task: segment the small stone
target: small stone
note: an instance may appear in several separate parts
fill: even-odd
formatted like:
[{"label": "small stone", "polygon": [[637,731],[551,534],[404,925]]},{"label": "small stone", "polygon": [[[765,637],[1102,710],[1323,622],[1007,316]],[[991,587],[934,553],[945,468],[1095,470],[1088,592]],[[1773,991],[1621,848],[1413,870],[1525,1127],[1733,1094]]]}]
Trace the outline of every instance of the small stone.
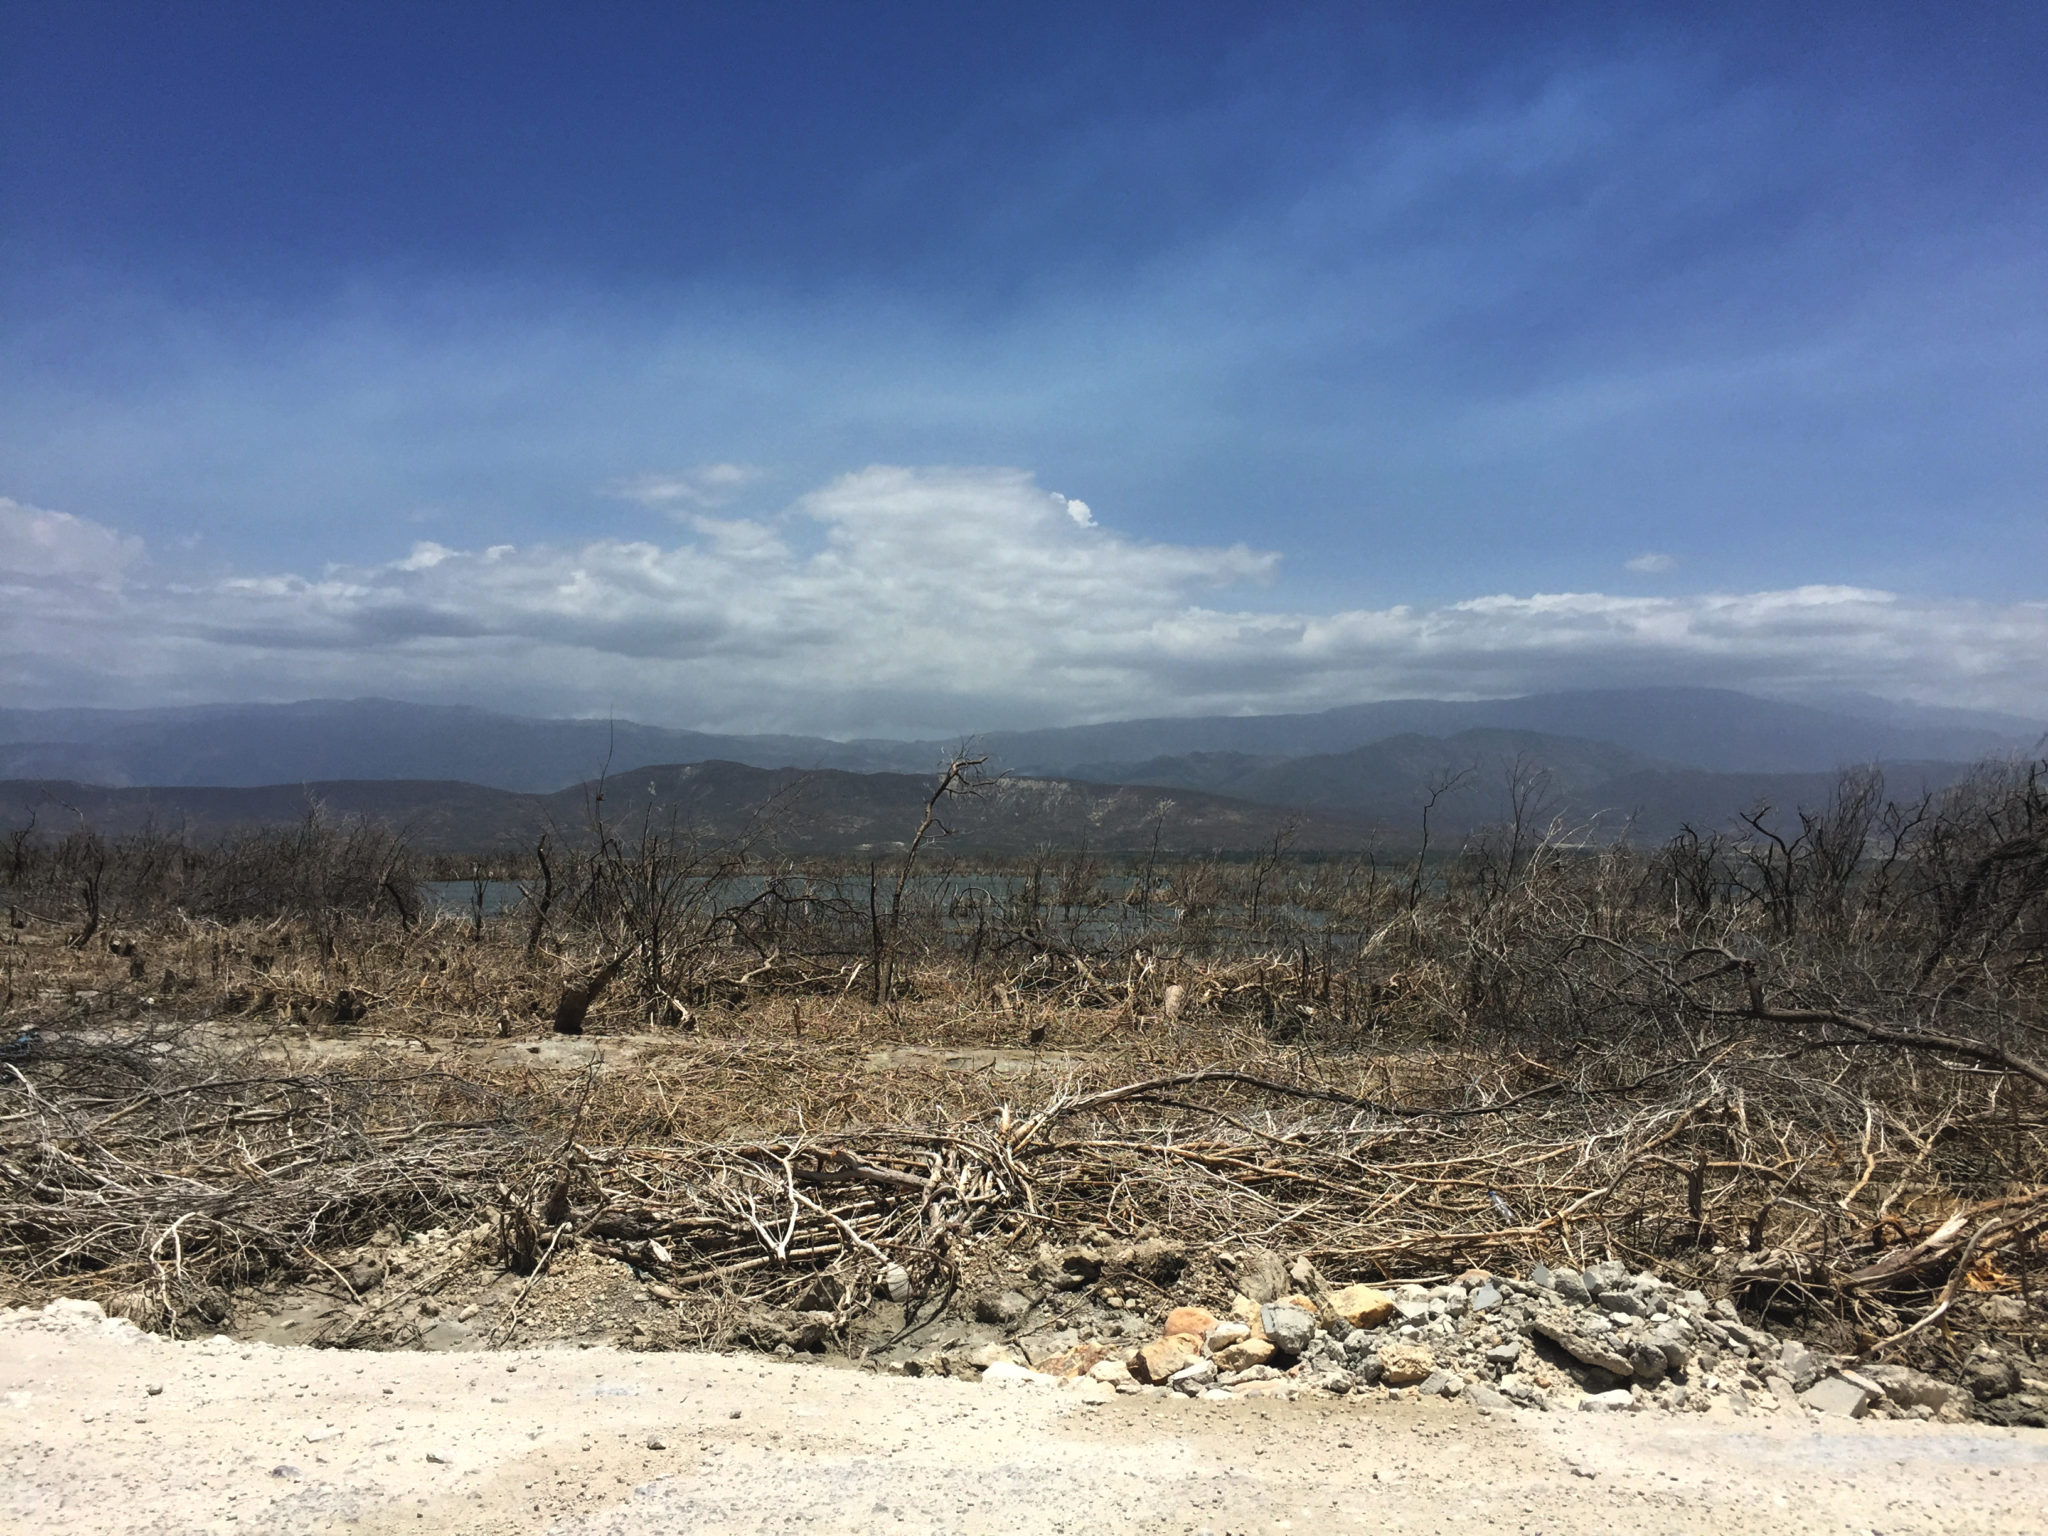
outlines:
[{"label": "small stone", "polygon": [[1979,1401],[1990,1401],[2008,1396],[2020,1389],[2020,1373],[2015,1363],[1999,1354],[1985,1350],[1972,1355],[1964,1365],[1963,1383]]},{"label": "small stone", "polygon": [[453,1455],[445,1451],[430,1451],[425,1454],[425,1460],[430,1463],[444,1465],[453,1465]]},{"label": "small stone", "polygon": [[1655,1386],[1665,1378],[1668,1367],[1663,1349],[1647,1341],[1634,1344],[1629,1352],[1630,1373],[1636,1381],[1646,1386]]},{"label": "small stone", "polygon": [[1163,1335],[1190,1334],[1204,1337],[1218,1325],[1218,1319],[1205,1309],[1189,1306],[1180,1306],[1170,1311],[1165,1318],[1161,1331]]},{"label": "small stone", "polygon": [[985,1370],[989,1367],[1001,1363],[1021,1365],[1025,1363],[1019,1351],[1013,1346],[999,1342],[992,1342],[980,1346],[969,1352],[968,1359],[970,1363]]},{"label": "small stone", "polygon": [[1782,1347],[1779,1364],[1795,1389],[1802,1392],[1812,1387],[1825,1372],[1824,1362],[1798,1341],[1786,1341]]},{"label": "small stone", "polygon": [[1436,1397],[1455,1398],[1464,1391],[1464,1381],[1457,1374],[1437,1368],[1418,1387],[1418,1395],[1422,1397]]},{"label": "small stone", "polygon": [[1315,1338],[1314,1318],[1309,1312],[1296,1307],[1274,1304],[1263,1307],[1261,1319],[1264,1336],[1280,1353],[1299,1357]]},{"label": "small stone", "polygon": [[[1852,1418],[1862,1418],[1878,1394],[1864,1386],[1837,1375],[1818,1382],[1799,1397],[1799,1401],[1826,1414]],[[1774,1385],[1785,1378],[1773,1378]]]},{"label": "small stone", "polygon": [[1487,1312],[1499,1307],[1504,1299],[1500,1290],[1489,1281],[1480,1285],[1470,1296],[1467,1303],[1469,1311],[1475,1314]]},{"label": "small stone", "polygon": [[1633,1397],[1628,1389],[1614,1389],[1608,1391],[1584,1394],[1578,1404],[1580,1411],[1602,1412],[1627,1411],[1633,1407]]},{"label": "small stone", "polygon": [[1419,1324],[1427,1322],[1432,1316],[1431,1304],[1425,1300],[1401,1300],[1394,1303],[1394,1315],[1402,1323]]},{"label": "small stone", "polygon": [[1194,1361],[1168,1378],[1168,1384],[1181,1390],[1192,1392],[1215,1381],[1219,1373],[1217,1361],[1203,1357]]},{"label": "small stone", "polygon": [[1278,1254],[1266,1249],[1255,1249],[1247,1253],[1237,1270],[1237,1288],[1250,1300],[1260,1303],[1272,1302],[1284,1295],[1289,1287],[1286,1266]]},{"label": "small stone", "polygon": [[1619,1289],[1627,1285],[1632,1277],[1626,1264],[1620,1260],[1610,1259],[1596,1263],[1585,1270],[1583,1276],[1585,1285],[1596,1294]]},{"label": "small stone", "polygon": [[1252,1334],[1249,1325],[1234,1318],[1216,1323],[1205,1336],[1205,1344],[1213,1353],[1249,1338]]},{"label": "small stone", "polygon": [[147,1395],[152,1397],[162,1395],[164,1388],[161,1384],[151,1384],[146,1387],[146,1391]]},{"label": "small stone", "polygon": [[1623,1319],[1647,1317],[1650,1311],[1649,1307],[1639,1296],[1628,1290],[1612,1290],[1599,1293],[1596,1299],[1599,1306],[1610,1314],[1619,1314]]},{"label": "small stone", "polygon": [[1959,1402],[1967,1395],[1963,1390],[1924,1373],[1898,1364],[1880,1363],[1865,1368],[1862,1374],[1878,1385],[1893,1404],[1903,1409],[1926,1408],[1939,1411]]},{"label": "small stone", "polygon": [[1987,1295],[1979,1302],[1979,1312],[1984,1321],[1994,1327],[2009,1328],[2021,1326],[2026,1322],[2026,1306],[2020,1297],[2008,1295]]},{"label": "small stone", "polygon": [[1633,1373],[1633,1364],[1628,1358],[1609,1349],[1586,1334],[1543,1318],[1533,1325],[1532,1331],[1550,1340],[1582,1363],[1608,1371],[1611,1375],[1625,1379]]},{"label": "small stone", "polygon": [[1572,1306],[1584,1306],[1591,1302],[1591,1293],[1578,1271],[1570,1269],[1561,1269],[1553,1272],[1551,1286],[1558,1296]]},{"label": "small stone", "polygon": [[1375,1328],[1384,1324],[1394,1311],[1394,1297],[1382,1290],[1365,1284],[1354,1284],[1330,1293],[1328,1300],[1333,1312],[1354,1328]]},{"label": "small stone", "polygon": [[1176,1335],[1153,1341],[1141,1347],[1129,1365],[1133,1375],[1148,1383],[1163,1384],[1175,1373],[1190,1364],[1202,1354],[1201,1339],[1191,1335]]},{"label": "small stone", "polygon": [[[295,1465],[287,1464],[280,1464],[271,1469],[269,1475],[274,1478],[293,1480],[299,1480],[303,1475],[301,1469]],[[435,1459],[430,1456],[430,1460]]]},{"label": "small stone", "polygon": [[361,1261],[351,1266],[344,1274],[348,1286],[358,1296],[366,1294],[381,1284],[384,1278],[384,1271],[381,1265],[368,1261]]},{"label": "small stone", "polygon": [[985,1324],[1009,1328],[1021,1322],[1030,1310],[1030,1300],[1016,1290],[1007,1289],[982,1293],[974,1299],[973,1313],[977,1321]]},{"label": "small stone", "polygon": [[1268,1364],[1277,1352],[1273,1343],[1263,1339],[1246,1338],[1215,1352],[1214,1358],[1220,1369],[1227,1371],[1237,1371]]},{"label": "small stone", "polygon": [[1512,1405],[1509,1399],[1494,1388],[1483,1383],[1474,1383],[1466,1387],[1464,1394],[1466,1400],[1482,1411],[1500,1411],[1509,1409]]},{"label": "small stone", "polygon": [[1529,1283],[1547,1290],[1554,1288],[1554,1278],[1552,1272],[1547,1265],[1538,1262],[1531,1269],[1528,1277]]},{"label": "small stone", "polygon": [[1426,1380],[1438,1368],[1434,1352],[1426,1345],[1403,1341],[1384,1344],[1377,1354],[1381,1382],[1390,1387],[1400,1387],[1418,1384]]},{"label": "small stone", "polygon": [[1519,1341],[1510,1341],[1488,1349],[1484,1355],[1488,1363],[1505,1368],[1512,1368],[1520,1358],[1523,1347]]},{"label": "small stone", "polygon": [[659,1451],[667,1449],[667,1443],[659,1434],[653,1434],[646,1437],[643,1443],[646,1449],[653,1451]]},{"label": "small stone", "polygon": [[1087,1375],[1090,1379],[1114,1386],[1132,1382],[1134,1378],[1130,1370],[1123,1362],[1111,1359],[1106,1359],[1098,1362],[1088,1370]]},{"label": "small stone", "polygon": [[1080,1377],[1109,1354],[1107,1347],[1099,1343],[1081,1343],[1059,1353],[1029,1360],[1033,1368],[1043,1373],[1063,1377]]}]

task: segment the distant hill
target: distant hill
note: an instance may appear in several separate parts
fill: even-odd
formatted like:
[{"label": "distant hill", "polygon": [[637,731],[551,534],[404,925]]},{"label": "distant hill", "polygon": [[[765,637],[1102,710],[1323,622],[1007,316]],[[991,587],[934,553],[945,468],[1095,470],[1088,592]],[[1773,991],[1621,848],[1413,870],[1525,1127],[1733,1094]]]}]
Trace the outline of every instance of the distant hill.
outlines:
[{"label": "distant hill", "polygon": [[[296,822],[315,804],[334,817],[375,818],[405,829],[415,845],[428,852],[480,853],[529,847],[544,829],[570,841],[587,835],[597,786],[588,782],[543,795],[444,781],[334,781],[252,787],[101,787],[49,780],[0,782],[0,826],[20,826],[30,813],[52,829],[82,821],[109,833],[127,833],[151,824],[205,838],[231,830]],[[1208,794],[1012,777],[945,806],[946,847],[961,852],[1014,854],[1045,847],[1138,850],[1154,844],[1171,851],[1240,851],[1268,845],[1283,828],[1292,828],[1294,846],[1304,851],[1357,848],[1372,842],[1374,830],[1350,818],[1249,803]],[[603,811],[614,826],[635,827],[644,812],[720,839],[755,830],[764,847],[789,853],[857,856],[894,850],[913,834],[933,783],[931,776],[766,769],[717,761],[641,768],[607,779]]]},{"label": "distant hill", "polygon": [[272,705],[231,705],[149,710],[0,710],[0,778],[51,778],[118,786],[255,786],[364,779],[455,781],[513,790],[550,792],[613,768],[705,760],[731,760],[756,766],[923,771],[938,751],[902,742],[841,742],[798,736],[730,736],[609,721],[527,718],[470,708],[363,699]]},{"label": "distant hill", "polygon": [[[1432,828],[1451,837],[1511,819],[1514,783],[1524,785],[1524,807],[1545,825],[1557,817],[1575,832],[1603,838],[1627,833],[1638,840],[1664,840],[1688,823],[1703,830],[1730,827],[1742,813],[1766,804],[1783,813],[1825,803],[1835,783],[1835,772],[1717,772],[1659,762],[1607,743],[1524,731],[1477,729],[1442,738],[1405,734],[1342,753],[1285,758],[1231,753],[1198,753],[1139,762],[1084,765],[1078,777],[1195,790],[1338,815],[1385,828],[1398,839],[1419,829],[1422,808],[1434,790],[1444,789],[1432,811]],[[1950,784],[1965,770],[1960,764],[1900,763],[1888,765],[1888,790],[1898,797]]]},{"label": "distant hill", "polygon": [[[543,794],[611,768],[717,760],[758,767],[923,774],[932,770],[953,743],[706,733],[618,721],[527,718],[470,708],[359,700],[138,710],[0,710],[0,778],[55,779],[119,786],[236,786],[364,779],[451,781]],[[1764,700],[1728,690],[1656,688],[1565,692],[1489,701],[1400,700],[1301,714],[1150,719],[982,736],[997,766],[1032,776],[1100,778],[1108,768],[1221,754],[1273,760],[1342,754],[1400,737],[1449,738],[1476,730],[1519,732],[1605,744],[1653,763],[1718,772],[1827,773],[1842,765],[1875,761],[1966,761],[2035,747],[2044,727],[2025,719],[1849,698],[1818,704]]]},{"label": "distant hill", "polygon": [[1562,692],[1486,701],[1396,700],[1305,714],[1143,720],[986,736],[983,740],[1004,764],[1025,771],[1080,773],[1082,768],[1209,752],[1288,758],[1339,753],[1400,736],[1451,737],[1473,730],[1517,731],[1606,743],[1657,762],[1725,772],[1812,773],[1873,761],[1969,761],[2035,747],[2047,726],[2020,718],[1851,698],[1832,706],[1773,701],[1719,688],[1647,688]]}]

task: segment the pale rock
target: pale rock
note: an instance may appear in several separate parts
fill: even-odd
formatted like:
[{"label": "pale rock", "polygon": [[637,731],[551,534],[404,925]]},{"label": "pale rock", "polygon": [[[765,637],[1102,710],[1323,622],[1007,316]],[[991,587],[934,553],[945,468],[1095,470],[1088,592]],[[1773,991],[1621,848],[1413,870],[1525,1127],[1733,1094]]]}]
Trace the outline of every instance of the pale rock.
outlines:
[{"label": "pale rock", "polygon": [[1821,1378],[1825,1370],[1824,1362],[1798,1341],[1788,1340],[1782,1345],[1779,1362],[1781,1368],[1796,1390],[1803,1392],[1810,1388]]},{"label": "pale rock", "polygon": [[1087,1373],[1088,1378],[1114,1387],[1135,1380],[1130,1370],[1123,1362],[1111,1359],[1106,1359],[1092,1366]]},{"label": "pale rock", "polygon": [[1213,1352],[1229,1347],[1251,1337],[1250,1325],[1236,1319],[1229,1319],[1216,1323],[1205,1335],[1205,1346]]},{"label": "pale rock", "polygon": [[1616,1389],[1608,1391],[1584,1394],[1580,1399],[1578,1407],[1582,1411],[1602,1412],[1627,1411],[1633,1407],[1633,1396],[1627,1389]]},{"label": "pale rock", "polygon": [[1383,1325],[1394,1312],[1395,1300],[1389,1293],[1369,1285],[1355,1284],[1343,1287],[1329,1294],[1328,1301],[1335,1314],[1353,1328],[1370,1329]]},{"label": "pale rock", "polygon": [[1968,1395],[1964,1390],[1914,1369],[1899,1364],[1881,1363],[1866,1367],[1861,1374],[1876,1384],[1895,1406],[1906,1409],[1924,1407],[1937,1411],[1962,1402]]},{"label": "pale rock", "polygon": [[1163,1384],[1176,1372],[1184,1368],[1202,1355],[1202,1343],[1199,1337],[1191,1335],[1174,1335],[1150,1342],[1139,1349],[1130,1367],[1134,1375],[1148,1383]]},{"label": "pale rock", "polygon": [[1607,1371],[1613,1376],[1627,1378],[1634,1372],[1631,1361],[1581,1332],[1543,1318],[1533,1325],[1532,1331],[1550,1340],[1582,1363]]},{"label": "pale rock", "polygon": [[1286,1293],[1289,1287],[1286,1266],[1278,1254],[1266,1249],[1253,1249],[1248,1252],[1239,1266],[1236,1279],[1239,1291],[1251,1301],[1262,1304],[1276,1301]]},{"label": "pale rock", "polygon": [[1280,1304],[1269,1304],[1262,1310],[1262,1333],[1280,1353],[1297,1357],[1308,1348],[1315,1336],[1315,1322],[1310,1312],[1297,1307]]},{"label": "pale rock", "polygon": [[[1867,1413],[1872,1403],[1880,1394],[1863,1384],[1853,1382],[1841,1376],[1834,1376],[1819,1381],[1800,1396],[1799,1401],[1826,1414],[1860,1419]],[[1774,1376],[1773,1384],[1784,1378]]]},{"label": "pale rock", "polygon": [[1433,1351],[1425,1345],[1403,1341],[1384,1344],[1377,1353],[1381,1382],[1390,1387],[1402,1387],[1424,1382],[1436,1369],[1437,1363]]},{"label": "pale rock", "polygon": [[1616,1290],[1628,1284],[1632,1277],[1626,1264],[1620,1260],[1608,1259],[1590,1266],[1583,1272],[1583,1279],[1588,1288],[1596,1293]]},{"label": "pale rock", "polygon": [[1250,1367],[1266,1365],[1277,1352],[1273,1344],[1264,1339],[1246,1338],[1215,1352],[1216,1364],[1225,1371],[1240,1371]]}]

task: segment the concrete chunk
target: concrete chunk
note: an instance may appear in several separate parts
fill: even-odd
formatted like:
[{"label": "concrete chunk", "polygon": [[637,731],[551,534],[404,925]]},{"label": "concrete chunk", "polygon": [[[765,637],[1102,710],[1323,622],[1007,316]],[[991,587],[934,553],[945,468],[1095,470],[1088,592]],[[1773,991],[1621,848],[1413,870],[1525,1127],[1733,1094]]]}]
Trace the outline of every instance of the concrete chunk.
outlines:
[{"label": "concrete chunk", "polygon": [[1867,1387],[1838,1376],[1833,1376],[1818,1382],[1800,1396],[1800,1402],[1827,1414],[1855,1419],[1863,1417],[1868,1411],[1876,1395]]}]

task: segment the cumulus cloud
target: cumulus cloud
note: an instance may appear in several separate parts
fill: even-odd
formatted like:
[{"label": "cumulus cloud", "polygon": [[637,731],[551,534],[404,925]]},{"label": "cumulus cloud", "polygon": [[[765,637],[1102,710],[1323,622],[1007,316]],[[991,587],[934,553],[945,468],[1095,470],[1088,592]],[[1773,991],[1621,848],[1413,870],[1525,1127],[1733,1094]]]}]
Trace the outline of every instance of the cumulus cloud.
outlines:
[{"label": "cumulus cloud", "polygon": [[[1,577],[22,597],[0,634],[19,702],[117,702],[380,692],[569,713],[608,711],[710,728],[939,733],[1016,724],[1187,712],[1305,709],[1394,695],[1498,695],[1551,687],[1684,681],[1782,689],[1857,688],[1892,696],[2048,713],[2048,604],[1933,600],[1844,585],[1648,598],[1590,592],[1483,596],[1442,606],[1299,612],[1258,606],[1280,557],[1245,547],[1144,543],[1099,525],[1019,470],[872,468],[833,480],[769,519],[690,517],[679,543],[619,540],[462,550],[426,543],[382,565],[180,582],[148,576],[135,542],[89,521],[3,505],[7,518],[44,518],[36,545],[11,537]],[[4,573],[25,560],[77,573],[67,590]]]},{"label": "cumulus cloud", "polygon": [[0,583],[26,579],[82,583],[107,589],[119,585],[125,573],[143,558],[142,541],[117,533],[97,523],[67,513],[40,509],[0,496]]},{"label": "cumulus cloud", "polygon": [[1666,553],[1646,552],[1625,561],[1625,568],[1634,574],[1659,574],[1671,571],[1677,564],[1676,558]]}]

